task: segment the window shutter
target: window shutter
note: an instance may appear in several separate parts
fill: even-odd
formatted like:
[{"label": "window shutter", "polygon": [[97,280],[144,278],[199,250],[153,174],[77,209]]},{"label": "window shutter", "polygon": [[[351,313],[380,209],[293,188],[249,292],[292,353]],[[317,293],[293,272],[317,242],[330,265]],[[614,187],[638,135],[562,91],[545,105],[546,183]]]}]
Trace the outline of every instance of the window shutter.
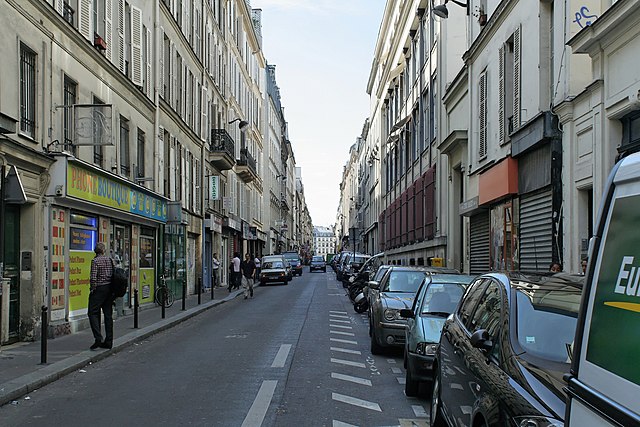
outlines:
[{"label": "window shutter", "polygon": [[131,76],[132,82],[137,86],[142,86],[142,72],[143,68],[142,45],[143,41],[142,32],[142,13],[141,9],[131,6],[131,29],[132,33],[131,38],[132,53]]},{"label": "window shutter", "polygon": [[486,157],[487,152],[487,101],[486,97],[487,89],[487,76],[486,71],[480,75],[479,84],[479,151],[478,153],[480,158]]},{"label": "window shutter", "polygon": [[105,0],[105,39],[107,46],[106,53],[106,57],[109,62],[113,62],[113,48],[112,44],[113,38],[112,34],[113,30],[112,24],[113,18],[113,5],[112,0]]},{"label": "window shutter", "polygon": [[91,0],[79,0],[78,9],[78,30],[88,41],[89,39],[93,45],[92,22],[92,7]]},{"label": "window shutter", "polygon": [[170,66],[171,74],[171,80],[170,82],[171,86],[170,90],[171,98],[171,104],[175,110],[177,106],[177,63],[175,43],[171,43],[170,53],[170,57],[167,61],[169,62],[168,66]]},{"label": "window shutter", "polygon": [[203,86],[202,89],[202,101],[201,110],[202,114],[201,125],[201,137],[204,141],[208,139],[208,122],[207,117],[208,119],[208,113],[209,103],[208,96],[207,87]]},{"label": "window shutter", "polygon": [[521,122],[521,81],[520,83],[521,75],[521,32],[520,28],[517,28],[513,35],[514,55],[514,65],[513,86],[514,84],[513,93],[514,101],[513,129],[515,130],[519,129]]},{"label": "window shutter", "polygon": [[118,8],[117,12],[118,18],[118,67],[122,73],[126,73],[125,66],[125,0],[117,0],[118,2],[117,6]]},{"label": "window shutter", "polygon": [[169,183],[169,193],[168,195],[171,200],[176,200],[176,189],[175,184],[176,170],[176,158],[175,141],[173,137],[169,149],[169,175],[167,179]]},{"label": "window shutter", "polygon": [[147,29],[146,34],[146,71],[146,92],[149,98],[153,98],[153,83],[155,80],[155,76],[152,75],[152,64],[153,54],[152,31],[149,29]]},{"label": "window shutter", "polygon": [[62,0],[54,0],[54,5],[56,12],[60,14],[62,16],[64,16],[64,1]]},{"label": "window shutter", "polygon": [[499,51],[499,95],[498,93],[499,99],[498,117],[499,121],[499,143],[503,144],[505,140],[505,121],[504,112],[505,106],[504,102],[505,96],[505,48],[501,47]]},{"label": "window shutter", "polygon": [[[159,50],[159,59],[158,57],[160,71],[159,76],[158,92],[160,97],[165,98],[166,94],[164,89],[165,85],[165,52],[164,31],[163,27],[160,27],[159,42],[160,47]],[[166,98],[165,101],[169,101]]]},{"label": "window shutter", "polygon": [[182,203],[182,207],[186,208],[187,198],[185,191],[188,187],[188,177],[186,171],[186,164],[185,153],[182,148],[180,151],[180,166],[181,164],[180,175],[184,178],[180,180],[180,195]]},{"label": "window shutter", "polygon": [[201,170],[200,161],[194,158],[195,168],[195,207],[194,211],[199,214],[201,211],[202,190],[203,191],[201,180],[202,180],[201,174]]}]

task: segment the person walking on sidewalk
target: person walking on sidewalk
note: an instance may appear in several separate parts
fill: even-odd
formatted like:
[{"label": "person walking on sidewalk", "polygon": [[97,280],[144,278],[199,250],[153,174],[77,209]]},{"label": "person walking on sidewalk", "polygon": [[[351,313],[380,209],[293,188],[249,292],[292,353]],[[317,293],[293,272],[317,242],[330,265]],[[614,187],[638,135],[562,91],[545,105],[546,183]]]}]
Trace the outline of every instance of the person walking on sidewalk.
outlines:
[{"label": "person walking on sidewalk", "polygon": [[242,283],[244,291],[244,299],[247,299],[249,297],[253,297],[253,289],[254,279],[256,268],[255,264],[252,258],[249,253],[245,253],[245,260],[243,260],[241,264],[242,274]]},{"label": "person walking on sidewalk", "polygon": [[261,267],[261,260],[257,255],[254,260],[255,268],[254,282],[258,280],[260,275]]},{"label": "person walking on sidewalk", "polygon": [[230,273],[229,288],[229,292],[240,287],[242,274],[241,271],[241,266],[240,253],[235,252],[230,265]]},{"label": "person walking on sidewalk", "polygon": [[[114,300],[110,285],[112,275],[115,267],[112,259],[105,255],[105,245],[101,242],[96,244],[94,251],[96,255],[91,262],[90,277],[90,290],[88,304],[88,314],[90,325],[95,341],[90,347],[92,351],[99,347],[108,349],[112,348],[113,338],[113,331],[112,304]],[[105,337],[103,342],[101,331],[101,309],[104,315],[105,333]]]},{"label": "person walking on sidewalk", "polygon": [[219,286],[219,274],[220,262],[218,259],[218,254],[214,252],[212,260],[212,280],[211,284],[214,288]]}]

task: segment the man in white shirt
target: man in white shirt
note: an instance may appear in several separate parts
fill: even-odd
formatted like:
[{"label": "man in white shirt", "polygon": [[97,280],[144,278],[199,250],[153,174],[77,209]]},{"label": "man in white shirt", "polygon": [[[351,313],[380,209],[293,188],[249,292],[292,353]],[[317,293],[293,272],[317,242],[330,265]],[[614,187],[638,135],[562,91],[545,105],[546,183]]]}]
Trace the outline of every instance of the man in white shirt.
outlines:
[{"label": "man in white shirt", "polygon": [[230,272],[231,272],[229,284],[229,292],[234,289],[239,289],[241,285],[241,281],[242,275],[240,265],[241,261],[239,252],[235,252],[230,267]]},{"label": "man in white shirt", "polygon": [[220,262],[218,259],[218,254],[214,252],[212,260],[212,282],[211,282],[213,287],[218,287],[219,285],[219,272]]}]

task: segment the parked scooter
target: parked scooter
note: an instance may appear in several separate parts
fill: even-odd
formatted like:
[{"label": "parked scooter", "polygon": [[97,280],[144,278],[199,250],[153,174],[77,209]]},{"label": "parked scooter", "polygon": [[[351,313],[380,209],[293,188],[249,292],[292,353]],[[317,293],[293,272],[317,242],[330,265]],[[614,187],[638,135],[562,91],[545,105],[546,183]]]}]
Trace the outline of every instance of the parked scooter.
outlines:
[{"label": "parked scooter", "polygon": [[358,313],[363,313],[368,310],[369,306],[368,301],[363,292],[360,292],[356,297],[353,302],[354,310]]}]

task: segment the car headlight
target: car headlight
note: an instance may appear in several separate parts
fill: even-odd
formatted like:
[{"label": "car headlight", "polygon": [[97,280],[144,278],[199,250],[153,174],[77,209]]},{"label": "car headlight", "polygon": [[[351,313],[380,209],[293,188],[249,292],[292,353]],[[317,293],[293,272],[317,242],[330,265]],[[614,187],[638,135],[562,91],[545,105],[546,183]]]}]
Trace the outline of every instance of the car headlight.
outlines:
[{"label": "car headlight", "polygon": [[563,427],[564,423],[563,421],[543,416],[535,416],[522,416],[514,417],[514,420],[517,427]]},{"label": "car headlight", "polygon": [[421,355],[425,355],[434,356],[438,348],[438,344],[437,344],[421,342],[419,343],[418,343],[416,348],[416,352]]},{"label": "car headlight", "polygon": [[390,321],[394,321],[401,320],[400,311],[395,309],[386,309],[384,312],[384,316],[385,320]]}]

